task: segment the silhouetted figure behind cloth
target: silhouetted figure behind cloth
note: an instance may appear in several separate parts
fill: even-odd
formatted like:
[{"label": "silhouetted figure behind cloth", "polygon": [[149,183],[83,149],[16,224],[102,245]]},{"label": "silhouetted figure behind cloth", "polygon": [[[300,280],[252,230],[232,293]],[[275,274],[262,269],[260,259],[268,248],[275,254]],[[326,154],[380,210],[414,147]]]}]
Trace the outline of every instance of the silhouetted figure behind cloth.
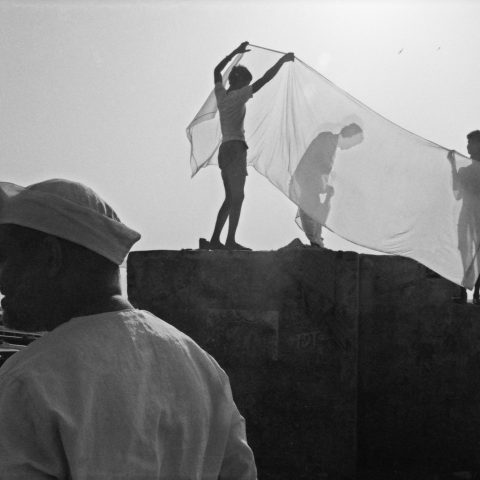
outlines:
[{"label": "silhouetted figure behind cloth", "polygon": [[310,144],[297,166],[290,185],[290,196],[299,206],[298,214],[300,218],[302,227],[312,246],[323,246],[322,229],[329,212],[331,199],[334,194],[334,189],[329,183],[329,177],[333,167],[337,148],[344,149],[352,148],[363,141],[363,130],[355,122],[342,128],[339,134],[335,134],[329,131],[321,132]]},{"label": "silhouetted figure behind cloth", "polygon": [[[458,225],[458,247],[461,253],[465,271],[466,273],[474,261],[478,262],[477,253],[474,249],[480,234],[480,217],[478,213],[480,206],[480,130],[470,132],[467,136],[467,150],[472,160],[472,164],[466,167],[461,167],[457,172],[455,161],[454,151],[449,152],[448,157],[452,167],[452,180],[455,197],[463,200]],[[474,304],[480,305],[480,275],[476,281],[474,288],[473,299]],[[457,302],[464,303],[467,299],[467,293],[465,288],[461,287],[460,296],[453,299]]]},{"label": "silhouetted figure behind cloth", "polygon": [[[281,57],[275,65],[271,68],[258,80],[251,85],[252,75],[246,67],[239,65],[233,67],[229,75],[229,87],[227,91],[222,82],[222,71],[235,55],[247,52],[248,42],[243,42],[238,48],[234,50],[217,65],[214,71],[215,93],[219,112],[222,135],[222,142],[219,149],[218,161],[225,190],[225,199],[220,208],[213,233],[208,246],[211,249],[218,249],[251,250],[235,242],[235,237],[244,196],[244,187],[247,174],[247,151],[248,147],[245,141],[244,122],[246,111],[245,104],[253,95],[277,74],[283,64],[294,59],[293,53],[289,53]],[[228,232],[225,245],[220,242],[220,235],[228,217],[229,223]]]}]

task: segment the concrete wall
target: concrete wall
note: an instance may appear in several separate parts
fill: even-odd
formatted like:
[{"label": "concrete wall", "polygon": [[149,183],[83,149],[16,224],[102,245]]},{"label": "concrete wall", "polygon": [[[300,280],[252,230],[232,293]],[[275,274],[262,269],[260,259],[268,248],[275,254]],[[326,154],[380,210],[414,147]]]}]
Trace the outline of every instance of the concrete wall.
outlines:
[{"label": "concrete wall", "polygon": [[458,288],[434,275],[419,264],[403,258],[364,256],[361,261],[359,336],[359,413],[358,417],[359,461],[362,467],[369,469],[424,471],[480,471],[480,308],[472,305],[458,305],[450,301],[451,296],[458,293]]},{"label": "concrete wall", "polygon": [[128,295],[136,306],[149,310],[187,333],[215,357],[230,376],[236,402],[247,421],[247,433],[258,463],[260,479],[324,478],[325,473],[351,478],[361,471],[372,477],[377,472],[399,470],[451,471],[471,469],[478,465],[476,450],[480,445],[477,375],[480,371],[477,323],[480,318],[480,308],[451,304],[450,297],[457,292],[456,287],[411,260],[395,257],[358,255],[354,253],[302,248],[272,252],[186,251],[131,252],[128,261]]}]

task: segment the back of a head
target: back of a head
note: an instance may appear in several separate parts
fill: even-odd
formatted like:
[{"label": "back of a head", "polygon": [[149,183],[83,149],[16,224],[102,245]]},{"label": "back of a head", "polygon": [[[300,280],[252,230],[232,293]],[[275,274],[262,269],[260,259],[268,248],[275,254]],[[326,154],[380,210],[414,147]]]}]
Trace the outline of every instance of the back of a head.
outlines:
[{"label": "back of a head", "polygon": [[79,183],[55,179],[35,184],[25,188],[0,182],[0,228],[7,250],[7,266],[2,270],[1,287],[6,299],[6,318],[11,325],[21,329],[50,329],[85,311],[89,304],[94,311],[110,305],[111,299],[121,294],[119,279],[119,267],[133,244],[140,238],[139,234],[121,223],[113,209],[91,189]]},{"label": "back of a head", "polygon": [[342,128],[340,132],[340,135],[344,137],[351,137],[358,134],[362,134],[363,132],[362,128],[357,124],[356,123],[352,123]]},{"label": "back of a head", "polygon": [[467,134],[467,139],[472,142],[479,143],[480,143],[480,130],[475,130]]},{"label": "back of a head", "polygon": [[119,270],[119,266],[107,258],[98,254],[91,250],[71,241],[37,230],[17,225],[11,224],[8,227],[9,234],[14,240],[23,253],[30,258],[34,257],[37,251],[45,240],[49,237],[54,238],[59,245],[61,250],[63,266],[63,271],[71,273],[72,277],[79,287],[83,284],[87,289],[98,288],[100,285],[109,286],[118,281]]},{"label": "back of a head", "polygon": [[229,75],[228,79],[231,86],[235,86],[239,85],[244,86],[248,85],[253,79],[252,75],[246,67],[242,65],[235,65],[232,69]]}]

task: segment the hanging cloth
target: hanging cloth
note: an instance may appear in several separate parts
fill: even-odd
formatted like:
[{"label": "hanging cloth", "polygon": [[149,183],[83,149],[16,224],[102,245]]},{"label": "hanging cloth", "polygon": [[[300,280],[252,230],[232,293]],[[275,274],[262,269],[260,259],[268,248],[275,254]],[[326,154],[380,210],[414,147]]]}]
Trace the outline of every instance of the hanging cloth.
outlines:
[{"label": "hanging cloth", "polygon": [[[296,204],[311,221],[354,243],[380,252],[412,258],[451,281],[472,288],[479,273],[480,193],[480,163],[457,153],[449,156],[449,150],[408,131],[375,112],[339,88],[297,57],[294,62],[287,62],[273,79],[257,92],[247,106],[245,126],[249,165],[253,167]],[[191,164],[192,176],[205,166],[217,164],[217,151],[222,139],[215,97],[212,90],[205,103],[187,128],[187,135],[191,144]],[[240,62],[250,70],[255,81],[276,62],[283,53],[250,44],[252,51],[234,58],[224,77],[224,83],[232,66]],[[360,127],[362,134],[353,141],[343,135],[353,125]]]}]

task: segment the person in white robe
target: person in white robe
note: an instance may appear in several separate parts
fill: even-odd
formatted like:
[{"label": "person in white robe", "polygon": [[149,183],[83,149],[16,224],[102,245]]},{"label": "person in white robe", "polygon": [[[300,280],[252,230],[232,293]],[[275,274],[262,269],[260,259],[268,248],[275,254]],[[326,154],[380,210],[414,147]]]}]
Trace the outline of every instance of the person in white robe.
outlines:
[{"label": "person in white robe", "polygon": [[5,325],[15,329],[46,332],[42,337],[8,359],[0,369],[0,479],[145,480],[237,479],[254,480],[257,476],[253,454],[246,440],[245,423],[234,402],[228,377],[215,360],[187,336],[149,312],[137,310],[120,293],[119,266],[140,235],[121,223],[114,211],[95,192],[81,184],[64,180],[49,180],[24,188],[8,183],[0,183],[0,286]]}]

